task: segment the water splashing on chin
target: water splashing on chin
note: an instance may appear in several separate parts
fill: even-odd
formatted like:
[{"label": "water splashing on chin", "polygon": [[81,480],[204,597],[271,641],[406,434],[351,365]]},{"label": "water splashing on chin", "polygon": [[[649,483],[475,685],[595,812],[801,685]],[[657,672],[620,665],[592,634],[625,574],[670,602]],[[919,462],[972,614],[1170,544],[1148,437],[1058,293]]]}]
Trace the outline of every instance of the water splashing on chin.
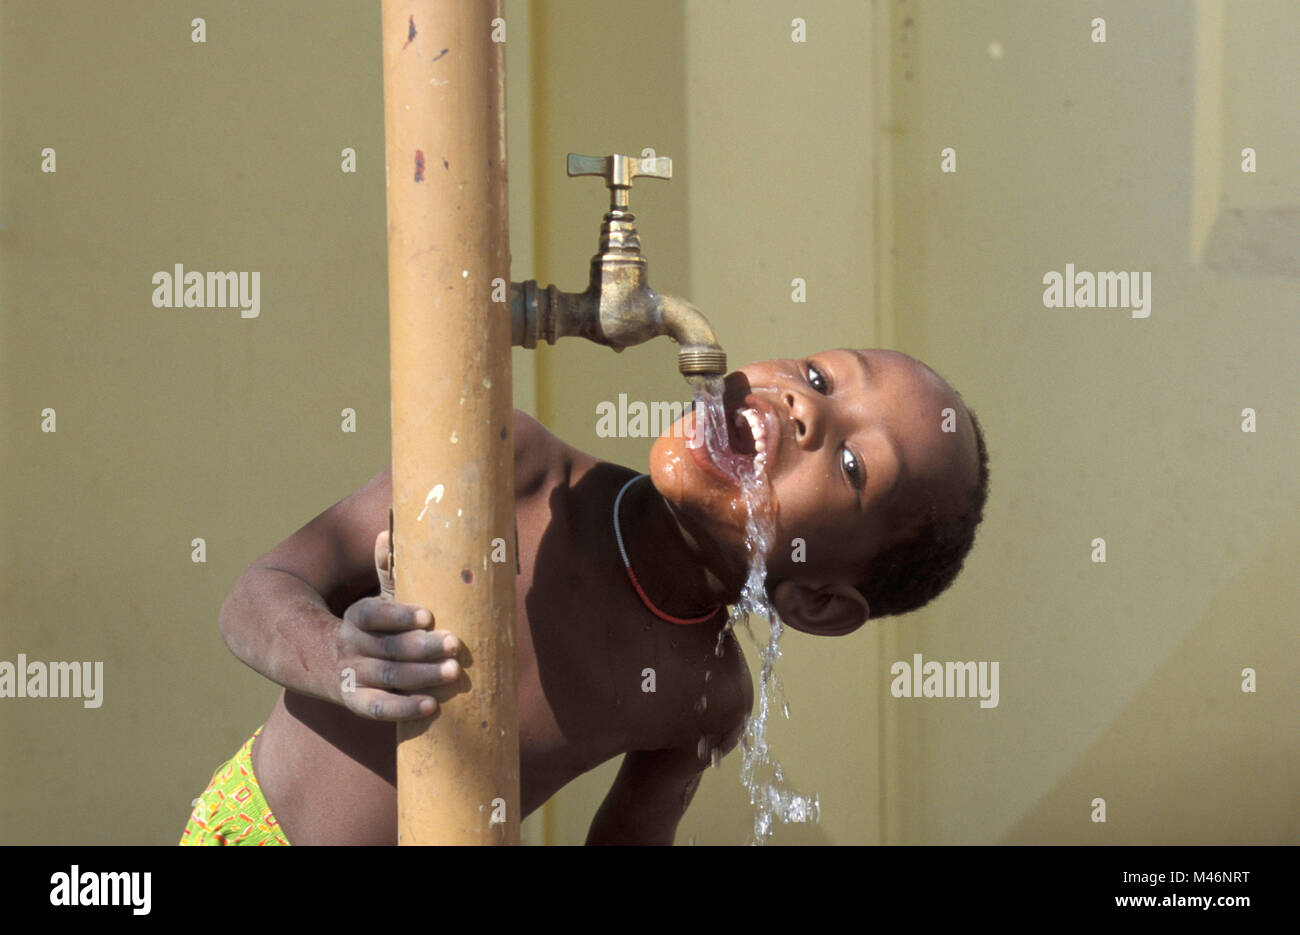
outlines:
[{"label": "water splashing on chin", "polygon": [[[763,844],[770,838],[775,820],[784,823],[818,822],[821,814],[818,795],[801,796],[785,782],[780,764],[772,755],[766,736],[768,716],[778,699],[784,716],[789,717],[789,707],[774,665],[781,656],[779,642],[785,628],[766,594],[766,559],[774,544],[775,514],[772,492],[765,472],[755,470],[752,458],[730,451],[727,422],[722,397],[722,383],[720,379],[704,391],[695,389],[695,411],[697,431],[702,430],[709,459],[738,485],[746,508],[746,546],[748,554],[748,573],[739,602],[732,608],[728,622],[720,633],[716,653],[721,656],[725,643],[738,621],[760,653],[760,689],[755,712],[749,718],[741,740],[742,756],[741,780],[747,789],[755,814],[751,844]],[[770,627],[767,642],[761,647],[750,626],[750,618],[755,615],[766,618]]]}]

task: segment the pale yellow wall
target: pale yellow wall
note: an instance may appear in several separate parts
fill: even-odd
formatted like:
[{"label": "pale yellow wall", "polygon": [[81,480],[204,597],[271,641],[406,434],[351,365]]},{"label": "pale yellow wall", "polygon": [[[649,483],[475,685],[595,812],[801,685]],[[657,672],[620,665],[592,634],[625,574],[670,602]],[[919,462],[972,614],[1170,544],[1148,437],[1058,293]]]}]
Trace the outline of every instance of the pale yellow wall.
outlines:
[{"label": "pale yellow wall", "polygon": [[[991,456],[993,489],[986,524],[963,578],[932,608],[889,626],[899,658],[1000,660],[1001,704],[991,711],[962,700],[897,700],[900,826],[890,839],[910,842],[1293,843],[1299,831],[1294,569],[1300,559],[1294,366],[1300,349],[1295,278],[1205,271],[1190,254],[1194,165],[1210,160],[1226,191],[1290,192],[1299,137],[1290,87],[1250,67],[1246,57],[1271,55],[1280,31],[1294,36],[1300,14],[1293,4],[1228,4],[1222,14],[1185,2],[1089,3],[902,3],[893,9],[896,211],[896,323],[898,344],[944,372],[983,418]],[[1044,309],[1041,276],[1069,262],[1084,270],[1151,270],[1153,302],[1148,320],[1117,309]],[[1223,48],[1223,71],[1215,82],[1197,81],[1199,24],[1223,22],[1229,39],[1199,36],[1202,49]],[[1259,175],[1241,178],[1239,149],[1260,147]],[[1218,132],[1197,132],[1198,118],[1221,105]],[[1258,694],[1242,694],[1242,668],[1258,670]],[[958,172],[940,173],[940,150],[957,150]],[[1089,821],[1093,797],[1107,799],[1108,822]],[[1090,21],[1106,18],[1107,44],[1090,42]],[[1107,564],[1089,561],[1094,536],[1107,541]],[[1246,406],[1258,411],[1258,433],[1239,430]],[[1294,257],[1294,236],[1274,245]]]}]

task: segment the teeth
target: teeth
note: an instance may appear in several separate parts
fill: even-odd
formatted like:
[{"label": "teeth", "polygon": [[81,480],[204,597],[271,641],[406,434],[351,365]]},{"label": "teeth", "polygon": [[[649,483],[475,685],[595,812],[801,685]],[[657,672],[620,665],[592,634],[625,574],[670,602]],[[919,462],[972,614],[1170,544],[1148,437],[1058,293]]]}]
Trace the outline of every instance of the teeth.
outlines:
[{"label": "teeth", "polygon": [[755,454],[753,464],[755,472],[759,474],[764,473],[766,464],[765,423],[757,410],[751,408],[739,411],[737,417],[737,426],[740,426],[739,419],[743,418],[748,425],[754,440]]},{"label": "teeth", "polygon": [[765,428],[761,418],[756,410],[752,409],[745,409],[740,414],[744,417],[747,422],[754,440],[756,452],[761,453],[765,451]]}]

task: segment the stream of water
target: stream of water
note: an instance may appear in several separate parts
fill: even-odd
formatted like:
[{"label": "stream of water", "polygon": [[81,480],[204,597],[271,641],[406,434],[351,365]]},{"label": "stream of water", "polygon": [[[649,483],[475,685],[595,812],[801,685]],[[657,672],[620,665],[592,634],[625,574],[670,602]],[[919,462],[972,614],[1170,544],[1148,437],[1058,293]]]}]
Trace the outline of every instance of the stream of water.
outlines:
[{"label": "stream of water", "polygon": [[[765,471],[755,469],[753,458],[730,450],[727,420],[722,399],[722,385],[720,379],[706,391],[694,391],[697,426],[702,425],[709,458],[739,485],[747,511],[746,546],[748,553],[748,573],[739,602],[732,607],[728,623],[720,633],[717,651],[721,656],[725,641],[739,623],[758,650],[760,662],[759,690],[754,713],[749,716],[741,742],[742,756],[741,779],[748,791],[750,802],[755,810],[751,844],[763,844],[770,838],[775,823],[818,823],[820,816],[819,796],[799,794],[785,781],[780,763],[773,755],[767,740],[768,717],[777,705],[787,719],[791,713],[774,666],[782,654],[778,645],[785,628],[766,594],[767,557],[775,545],[775,502]],[[769,629],[766,643],[761,646],[749,623],[754,615],[766,619]]]}]

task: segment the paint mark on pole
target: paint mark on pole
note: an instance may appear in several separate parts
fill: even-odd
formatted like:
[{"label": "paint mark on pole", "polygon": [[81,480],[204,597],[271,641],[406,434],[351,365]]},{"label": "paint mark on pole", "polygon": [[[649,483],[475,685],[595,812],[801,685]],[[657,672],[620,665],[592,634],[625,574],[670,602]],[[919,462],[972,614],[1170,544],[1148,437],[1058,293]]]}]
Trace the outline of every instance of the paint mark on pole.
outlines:
[{"label": "paint mark on pole", "polygon": [[443,48],[439,54],[432,59],[433,63],[437,61],[447,54],[450,50],[447,48]]},{"label": "paint mark on pole", "polygon": [[427,494],[424,506],[417,518],[417,522],[422,520],[428,508],[430,502],[439,503],[443,496],[445,489],[443,484],[436,484]]},{"label": "paint mark on pole", "polygon": [[408,34],[408,39],[401,49],[405,50],[415,38],[417,33],[414,21],[413,15],[409,17]]},{"label": "paint mark on pole", "polygon": [[424,179],[424,173],[425,165],[423,151],[417,149],[415,153],[415,167],[414,182],[422,182]]}]

